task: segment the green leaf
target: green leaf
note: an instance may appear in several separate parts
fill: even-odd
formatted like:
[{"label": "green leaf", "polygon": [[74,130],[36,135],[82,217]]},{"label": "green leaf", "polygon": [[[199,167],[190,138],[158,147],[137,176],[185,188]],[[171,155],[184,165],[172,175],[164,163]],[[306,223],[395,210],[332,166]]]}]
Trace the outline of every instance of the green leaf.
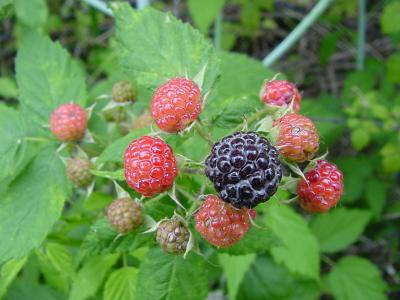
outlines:
[{"label": "green leaf", "polygon": [[277,263],[282,263],[287,266],[289,270],[303,275],[309,277],[319,279],[319,255],[318,242],[312,234],[305,221],[301,216],[296,213],[289,206],[280,204],[275,200],[270,200],[264,208],[265,216],[265,221],[269,229],[282,241],[283,245],[271,247],[270,253]]},{"label": "green leaf", "polygon": [[30,30],[23,36],[16,60],[16,77],[19,89],[21,106],[34,119],[37,124],[43,125],[47,124],[52,111],[60,105],[64,103],[74,102],[83,106],[86,100],[85,81],[84,73],[78,64],[71,59],[67,51],[63,49],[58,42],[52,42],[48,37],[44,37]]},{"label": "green leaf", "polygon": [[30,132],[28,123],[22,114],[18,111],[4,105],[0,105],[0,135],[1,139],[0,148],[0,194],[6,186],[21,172],[37,152],[37,147],[31,142],[27,142],[25,138],[28,134]]},{"label": "green leaf", "polygon": [[32,0],[28,1],[22,0],[14,0],[15,7],[15,11],[17,16],[18,21],[29,27],[36,28],[44,27],[43,26],[46,22],[48,16],[48,12],[47,5],[45,0]]},{"label": "green leaf", "polygon": [[111,273],[105,285],[104,292],[104,300],[112,300],[116,299],[121,300],[135,300],[134,294],[135,296],[137,276],[138,270],[132,267],[124,267]]},{"label": "green leaf", "polygon": [[359,198],[362,194],[363,189],[365,180],[370,176],[373,170],[372,167],[374,162],[366,156],[359,155],[356,157],[342,157],[336,160],[335,162],[343,173],[345,192],[342,197],[341,201],[345,203],[349,203],[353,202]]},{"label": "green leaf", "polygon": [[279,239],[271,230],[263,228],[265,224],[257,224],[262,228],[255,227],[253,226],[239,242],[230,247],[225,249],[221,248],[218,249],[218,252],[222,253],[226,253],[232,255],[242,255],[252,253],[260,253],[264,252],[268,250],[272,247],[282,245]]},{"label": "green leaf", "polygon": [[281,264],[274,262],[272,258],[268,256],[259,256],[253,263],[243,279],[239,289],[237,300],[266,300],[303,300],[318,299],[319,289],[317,283],[314,281],[305,279],[297,275],[291,273]]},{"label": "green leaf", "polygon": [[193,79],[205,67],[204,81],[201,87],[203,93],[208,92],[219,74],[219,63],[211,45],[200,32],[185,24],[168,13],[163,13],[150,8],[135,12],[128,3],[114,3],[113,7],[116,20],[116,52],[119,56],[122,67],[127,74],[145,86],[155,87],[175,76],[186,76]]},{"label": "green leaf", "polygon": [[15,82],[12,78],[8,77],[0,77],[0,97],[9,98],[17,98],[18,90],[17,92],[17,87]]},{"label": "green leaf", "polygon": [[188,8],[191,15],[195,24],[202,32],[207,33],[209,28],[220,12],[224,5],[224,0],[204,0],[200,1],[194,0],[188,0]]},{"label": "green leaf", "polygon": [[[342,137],[345,128],[345,124],[340,124],[340,119],[344,118],[342,104],[340,100],[331,96],[323,95],[314,100],[305,99],[302,101],[302,105],[301,110],[302,114],[312,119],[316,126],[321,140],[320,149],[321,154],[326,151],[327,147]],[[339,122],[334,121],[339,119]]]},{"label": "green leaf", "polygon": [[[393,54],[388,58],[386,62],[387,70],[387,76],[388,80],[394,83],[400,83],[400,53],[397,53]],[[399,5],[399,9],[400,7],[400,3],[398,3]]]},{"label": "green leaf", "polygon": [[[220,101],[223,102],[227,99],[239,100],[244,101],[242,98],[250,96],[258,96],[261,87],[264,80],[272,78],[275,74],[260,62],[245,55],[232,53],[222,51],[217,53],[221,61],[221,77],[216,84],[214,89],[210,96],[203,115],[209,115],[209,112],[217,112],[220,108]],[[243,76],[238,80],[237,74],[247,74]]]},{"label": "green leaf", "polygon": [[120,181],[124,180],[124,170],[122,169],[120,169],[116,171],[103,171],[93,170],[90,172],[96,176],[110,179],[114,180],[118,180]]},{"label": "green leaf", "polygon": [[133,131],[127,135],[115,141],[110,145],[104,149],[104,150],[101,154],[96,161],[97,165],[108,162],[123,162],[123,155],[127,147],[131,141],[149,133],[149,129],[145,128],[139,130]]},{"label": "green leaf", "polygon": [[69,298],[71,300],[81,300],[86,299],[94,295],[106,277],[106,276],[112,267],[117,261],[120,255],[118,254],[106,254],[99,256],[95,256],[87,260],[83,267],[79,270],[76,278],[73,283],[71,292]]},{"label": "green leaf", "polygon": [[380,152],[383,158],[383,162],[382,160],[384,171],[388,173],[392,173],[397,172],[400,168],[400,157],[398,154],[400,149],[399,144],[391,142],[387,142],[383,147]]},{"label": "green leaf", "polygon": [[149,234],[143,234],[144,229],[139,228],[133,232],[118,237],[118,233],[111,227],[106,217],[100,219],[94,224],[91,226],[90,230],[85,238],[81,247],[81,257],[86,257],[94,255],[122,251],[132,251],[143,246],[154,238]]},{"label": "green leaf", "polygon": [[72,256],[66,247],[60,244],[54,243],[47,243],[46,248],[46,253],[49,260],[52,265],[57,271],[70,278],[73,278],[75,275],[75,268],[73,264]]},{"label": "green leaf", "polygon": [[400,31],[400,25],[398,21],[397,22],[398,13],[400,10],[400,2],[395,1],[395,2],[388,3],[385,7],[381,16],[381,25],[383,33],[389,34],[396,33]]},{"label": "green leaf", "polygon": [[65,169],[61,160],[57,157],[55,147],[47,147],[41,151],[35,159],[31,162],[22,175],[17,178],[10,186],[7,192],[0,197],[0,235],[2,242],[0,245],[0,261],[4,261],[11,258],[18,258],[24,256],[32,249],[40,245],[59,217],[63,207],[64,202],[68,195],[69,187],[65,174]]},{"label": "green leaf", "polygon": [[25,299],[34,300],[65,300],[65,295],[47,285],[40,284],[36,281],[30,280],[22,280],[17,278],[10,287],[9,291],[6,295],[5,300],[27,300]]},{"label": "green leaf", "polygon": [[385,205],[387,194],[387,188],[385,182],[383,182],[374,178],[372,178],[367,181],[365,188],[365,197],[368,204],[374,217],[378,218],[381,214]]},{"label": "green leaf", "polygon": [[365,210],[340,208],[335,208],[328,213],[316,215],[310,226],[312,231],[319,241],[320,251],[330,253],[346,249],[351,244],[355,242],[363,231],[370,219],[370,213]]},{"label": "green leaf", "polygon": [[223,268],[225,275],[227,279],[228,291],[229,299],[235,300],[239,287],[239,286],[243,279],[245,274],[248,270],[252,262],[255,260],[256,256],[255,254],[251,254],[240,256],[231,256],[227,254],[219,254],[218,257],[219,261]]},{"label": "green leaf", "polygon": [[361,150],[367,146],[369,144],[370,140],[370,136],[368,132],[363,128],[357,128],[351,132],[351,140],[353,147],[357,150]]},{"label": "green leaf", "polygon": [[341,259],[334,267],[328,275],[324,278],[330,293],[338,300],[382,300],[387,299],[385,292],[387,290],[387,286],[381,277],[380,271],[374,264],[363,258],[355,256],[348,256]]},{"label": "green leaf", "polygon": [[14,279],[27,261],[27,257],[25,257],[21,259],[13,259],[4,264],[1,268],[0,273],[0,299],[3,299],[8,287]]},{"label": "green leaf", "polygon": [[191,251],[186,258],[180,256],[165,254],[160,248],[152,248],[149,252],[145,260],[141,263],[138,276],[136,295],[136,299],[145,300],[204,300],[208,293],[208,280],[206,274],[206,268],[204,259]]}]

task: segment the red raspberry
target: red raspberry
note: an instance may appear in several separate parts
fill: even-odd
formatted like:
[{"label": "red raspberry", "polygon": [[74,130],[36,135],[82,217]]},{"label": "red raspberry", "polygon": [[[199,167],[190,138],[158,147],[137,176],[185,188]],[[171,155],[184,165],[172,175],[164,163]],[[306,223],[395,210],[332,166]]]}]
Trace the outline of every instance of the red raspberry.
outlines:
[{"label": "red raspberry", "polygon": [[64,104],[60,106],[52,112],[50,119],[50,128],[52,133],[56,137],[61,141],[66,142],[72,142],[80,140],[84,136],[87,125],[87,114],[85,110],[80,106],[76,104],[70,103],[72,104]]},{"label": "red raspberry", "polygon": [[173,78],[162,85],[157,89],[151,100],[151,114],[156,124],[161,130],[172,133],[178,132],[186,128],[191,123],[197,119],[201,111],[201,93],[199,88],[196,83],[191,80],[183,78]]},{"label": "red raspberry", "polygon": [[314,123],[307,117],[297,114],[287,114],[274,122],[274,126],[279,126],[279,132],[276,145],[281,155],[290,161],[301,162],[312,159],[319,148],[319,137]]},{"label": "red raspberry", "polygon": [[305,174],[306,181],[302,178],[298,185],[297,190],[299,198],[299,203],[302,208],[309,212],[325,212],[338,203],[343,191],[343,177],[342,173],[335,165],[324,160],[319,160],[316,167]]},{"label": "red raspberry", "polygon": [[205,239],[210,243],[221,248],[227,248],[241,240],[242,238],[250,228],[250,217],[255,217],[255,210],[246,208],[238,209],[223,201],[216,196],[212,195],[207,197],[197,213],[195,217],[196,225],[196,229],[201,235]]},{"label": "red raspberry", "polygon": [[293,107],[294,112],[298,112],[300,109],[301,99],[301,95],[298,90],[294,84],[286,80],[272,80],[263,84],[260,93],[260,99],[265,103],[270,105],[277,106],[289,105],[294,100]]},{"label": "red raspberry", "polygon": [[170,188],[177,174],[177,164],[171,147],[162,140],[158,138],[154,138],[149,136],[144,136],[131,142],[125,152],[124,157],[124,168],[126,181],[129,186],[144,196],[150,197],[154,195],[165,191]]}]

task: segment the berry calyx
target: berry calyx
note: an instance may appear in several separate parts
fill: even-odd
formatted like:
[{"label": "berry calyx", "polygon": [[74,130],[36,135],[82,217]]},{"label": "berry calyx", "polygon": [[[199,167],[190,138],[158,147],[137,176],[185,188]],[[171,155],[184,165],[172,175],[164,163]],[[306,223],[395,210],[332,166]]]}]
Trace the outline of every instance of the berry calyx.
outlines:
[{"label": "berry calyx", "polygon": [[325,160],[319,160],[315,168],[305,173],[305,180],[301,179],[297,187],[297,191],[300,206],[305,210],[312,213],[319,212],[325,212],[337,204],[343,192],[343,176],[341,171],[337,167],[337,166]]},{"label": "berry calyx", "polygon": [[151,101],[151,115],[157,125],[161,130],[172,133],[178,132],[186,128],[191,123],[197,119],[201,111],[201,93],[200,89],[194,81],[184,78],[174,78],[161,85],[155,92]]},{"label": "berry calyx", "polygon": [[127,113],[124,107],[120,106],[117,106],[110,109],[106,110],[103,111],[103,115],[106,121],[111,122],[118,122],[116,123],[122,122],[127,120]]},{"label": "berry calyx", "polygon": [[189,242],[190,236],[190,232],[182,222],[176,218],[171,219],[163,221],[158,225],[156,236],[156,240],[160,247],[166,252],[170,254],[180,255],[185,253]]},{"label": "berry calyx", "polygon": [[137,91],[134,85],[129,81],[125,80],[122,80],[117,82],[113,85],[112,92],[112,100],[119,103],[129,102],[133,102],[136,100],[137,96]]},{"label": "berry calyx", "polygon": [[87,125],[88,117],[86,111],[82,107],[77,104],[70,103],[72,104],[65,104],[61,105],[56,109],[52,113],[50,119],[50,129],[53,135],[59,140],[63,142],[74,142],[80,140],[84,136]]},{"label": "berry calyx", "polygon": [[134,230],[138,228],[142,224],[144,219],[143,216],[142,209],[139,203],[129,198],[121,198],[113,201],[108,208],[107,212],[107,216],[110,224],[117,232],[123,234]]},{"label": "berry calyx", "polygon": [[290,161],[301,162],[312,159],[315,155],[319,148],[319,136],[316,128],[313,122],[307,117],[297,114],[287,114],[274,122],[274,126],[278,126],[279,131],[276,143],[276,147],[279,149],[279,153],[285,158]]},{"label": "berry calyx", "polygon": [[300,93],[294,84],[286,80],[270,80],[272,81],[265,82],[262,87],[260,91],[260,99],[266,104],[274,106],[279,106],[290,105],[293,100],[293,111],[297,113],[300,109],[301,101],[302,98]]},{"label": "berry calyx", "polygon": [[86,158],[80,157],[74,157],[76,158],[69,159],[67,162],[66,171],[68,179],[72,181],[73,182],[75,186],[82,188],[89,186],[90,184],[93,180],[93,176],[90,171],[90,170],[92,166],[91,162]]},{"label": "berry calyx", "polygon": [[132,141],[127,148],[124,155],[124,171],[127,184],[136,191],[145,196],[150,197],[165,191],[171,187],[175,178],[178,173],[176,160],[171,147],[162,140],[161,139],[148,136],[144,136]]},{"label": "berry calyx", "polygon": [[278,158],[278,152],[276,148],[272,146],[268,140],[253,132],[238,132],[224,138],[213,146],[211,154],[207,158],[205,162],[205,174],[210,179],[222,200],[231,204],[236,207],[240,208],[245,207],[250,208],[254,207],[261,202],[267,201],[277,190],[279,184],[282,177],[281,164]]},{"label": "berry calyx", "polygon": [[211,195],[206,198],[195,216],[195,227],[202,237],[210,243],[218,247],[225,248],[229,247],[241,240],[249,229],[251,224],[250,219],[251,218],[255,217],[255,210],[246,208],[238,209],[221,200],[216,195]]}]

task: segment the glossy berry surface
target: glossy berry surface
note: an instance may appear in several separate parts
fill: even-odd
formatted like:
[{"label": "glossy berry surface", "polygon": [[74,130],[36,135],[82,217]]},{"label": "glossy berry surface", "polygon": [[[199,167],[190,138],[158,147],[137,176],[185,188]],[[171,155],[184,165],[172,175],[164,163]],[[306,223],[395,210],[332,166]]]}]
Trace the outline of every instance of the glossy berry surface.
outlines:
[{"label": "glossy berry surface", "polygon": [[131,199],[127,198],[121,198],[113,201],[108,208],[107,212],[107,216],[110,224],[118,233],[125,233],[137,229],[143,222],[143,215],[141,205]]},{"label": "glossy berry surface", "polygon": [[145,196],[150,197],[154,195],[165,191],[171,187],[175,178],[177,175],[177,164],[171,147],[162,140],[161,139],[148,136],[144,136],[131,142],[125,152],[124,157],[124,171],[127,184],[136,191]]},{"label": "glossy berry surface", "polygon": [[197,119],[201,111],[201,93],[199,88],[196,83],[191,80],[183,78],[173,78],[159,87],[154,94],[151,101],[151,115],[157,125],[161,130],[172,133],[178,132],[186,128],[191,123]]},{"label": "glossy berry surface", "polygon": [[319,148],[319,136],[316,128],[313,122],[307,117],[297,114],[287,114],[274,122],[274,126],[279,126],[279,132],[276,145],[281,155],[288,160],[296,162],[303,162],[312,159],[315,155]]},{"label": "glossy berry surface", "polygon": [[112,97],[113,101],[121,103],[126,102],[131,102],[135,101],[137,96],[137,92],[135,86],[129,81],[125,80],[121,80],[114,84],[112,90]]},{"label": "glossy berry surface", "polygon": [[276,148],[271,145],[269,141],[254,132],[238,132],[224,138],[213,146],[211,154],[207,158],[205,162],[205,171],[206,175],[211,181],[218,192],[221,199],[239,208],[245,207],[250,208],[254,207],[261,202],[265,202],[276,192],[282,176],[281,166],[278,156],[278,152]]},{"label": "glossy berry surface", "polygon": [[157,242],[164,251],[168,253],[177,255],[184,254],[187,248],[190,237],[190,233],[184,224],[180,220],[176,219],[172,219],[170,220],[166,220],[161,223],[157,229],[156,238]]},{"label": "glossy berry surface", "polygon": [[50,118],[50,129],[53,135],[59,140],[65,142],[74,142],[80,140],[84,136],[87,125],[88,118],[86,111],[82,107],[77,104],[63,104],[53,111]]},{"label": "glossy berry surface", "polygon": [[325,212],[338,203],[343,192],[343,177],[342,173],[335,165],[324,160],[319,160],[316,167],[305,174],[306,181],[302,178],[298,185],[297,190],[300,206],[305,210],[309,212]]},{"label": "glossy berry surface", "polygon": [[238,209],[219,199],[217,196],[212,195],[207,197],[196,214],[195,219],[195,225],[196,229],[205,240],[218,247],[225,248],[229,247],[241,240],[249,229],[251,224],[250,219],[255,217],[255,210],[246,208]]},{"label": "glossy berry surface", "polygon": [[293,108],[294,112],[298,112],[300,110],[301,102],[301,98],[302,98],[300,93],[294,84],[286,80],[272,80],[263,84],[260,93],[260,97],[263,102],[269,105],[278,106],[289,105],[293,100]]},{"label": "glossy berry surface", "polygon": [[66,170],[68,179],[72,181],[73,182],[75,186],[83,188],[88,186],[93,180],[93,176],[90,171],[92,165],[91,163],[87,158],[77,157],[76,158],[70,159],[67,162]]}]

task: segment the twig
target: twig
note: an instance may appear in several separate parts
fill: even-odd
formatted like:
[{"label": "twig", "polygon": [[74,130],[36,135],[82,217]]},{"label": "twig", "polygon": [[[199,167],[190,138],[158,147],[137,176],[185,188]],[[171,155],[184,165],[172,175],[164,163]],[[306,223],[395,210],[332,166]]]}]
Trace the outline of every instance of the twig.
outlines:
[{"label": "twig", "polygon": [[364,67],[365,53],[366,27],[367,22],[366,17],[366,4],[365,0],[358,0],[358,26],[357,47],[357,70],[361,71]]},{"label": "twig", "polygon": [[270,67],[286,53],[303,35],[307,30],[318,18],[329,6],[333,0],[320,0],[315,6],[308,14],[297,26],[275,49],[264,58],[263,63],[265,66]]},{"label": "twig", "polygon": [[107,7],[106,3],[102,2],[104,1],[96,0],[82,0],[90,5],[94,8],[100,11],[109,16],[113,16],[113,14],[112,10]]}]

